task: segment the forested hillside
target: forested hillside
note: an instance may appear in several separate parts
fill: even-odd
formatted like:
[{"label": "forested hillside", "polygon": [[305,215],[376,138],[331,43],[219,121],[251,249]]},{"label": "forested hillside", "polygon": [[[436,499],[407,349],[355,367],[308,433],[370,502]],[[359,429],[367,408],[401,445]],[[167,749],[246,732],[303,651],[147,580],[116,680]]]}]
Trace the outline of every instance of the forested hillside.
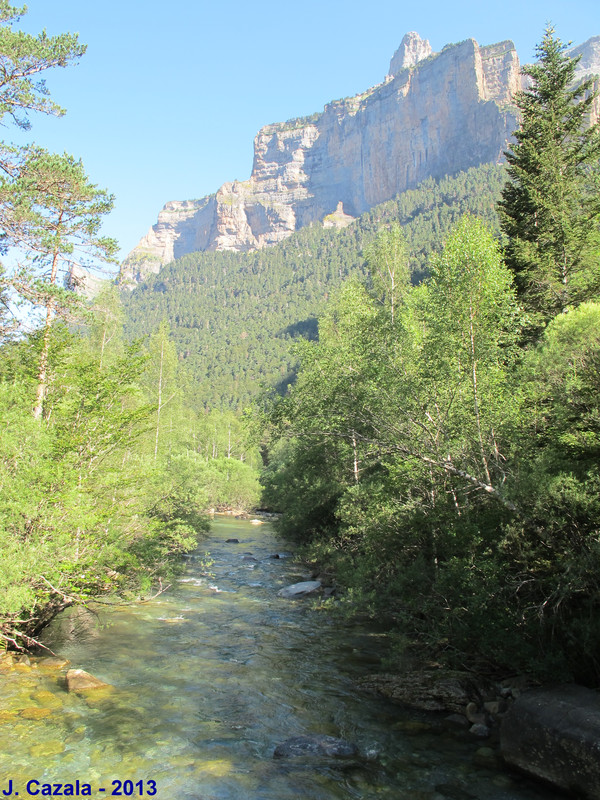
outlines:
[{"label": "forested hillside", "polygon": [[371,210],[345,229],[327,229],[318,224],[305,228],[275,247],[249,253],[207,252],[190,254],[170,264],[130,293],[122,292],[126,316],[126,330],[131,339],[155,331],[163,320],[168,320],[176,348],[194,380],[194,400],[199,406],[241,410],[257,393],[261,385],[286,384],[294,368],[295,360],[289,349],[290,341],[298,336],[314,337],[317,327],[316,319],[333,289],[352,274],[366,275],[365,253],[380,227],[399,221],[407,238],[413,282],[419,282],[426,272],[431,254],[439,250],[453,225],[464,213],[473,213],[497,229],[495,206],[503,183],[503,167],[488,165],[436,181],[429,179],[419,187]]}]

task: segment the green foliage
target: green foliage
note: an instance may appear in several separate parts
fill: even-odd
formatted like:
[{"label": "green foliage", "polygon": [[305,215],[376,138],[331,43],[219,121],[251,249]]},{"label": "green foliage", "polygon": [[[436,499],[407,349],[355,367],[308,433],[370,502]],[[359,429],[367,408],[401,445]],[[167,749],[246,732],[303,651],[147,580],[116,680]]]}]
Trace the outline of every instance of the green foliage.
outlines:
[{"label": "green foliage", "polygon": [[[522,670],[544,679],[576,679],[595,685],[600,674],[598,612],[600,608],[599,543],[600,307],[588,302],[553,319],[536,347],[524,352],[519,346],[523,316],[516,303],[510,272],[501,259],[497,241],[481,222],[466,215],[454,229],[441,253],[430,260],[430,278],[419,286],[400,292],[396,301],[373,279],[370,292],[356,281],[347,281],[320,319],[320,339],[295,348],[301,364],[295,385],[267,411],[265,440],[270,460],[264,477],[266,502],[284,513],[280,528],[304,543],[308,555],[334,571],[345,591],[343,604],[394,620],[398,629],[441,661],[495,671]],[[381,263],[381,251],[375,250],[370,263]],[[390,244],[386,233],[379,245]]]},{"label": "green foliage", "polygon": [[125,345],[112,320],[107,323],[109,300],[102,298],[104,320],[96,320],[89,330],[73,333],[58,325],[52,327],[47,359],[52,379],[46,401],[46,417],[41,423],[30,415],[30,395],[36,380],[40,337],[12,344],[0,372],[0,492],[1,542],[8,563],[1,580],[0,632],[8,641],[27,642],[27,635],[42,625],[53,612],[72,601],[82,601],[99,592],[147,589],[155,580],[167,578],[173,569],[173,557],[195,546],[198,536],[207,529],[207,499],[197,467],[202,458],[182,452],[175,442],[170,455],[156,462],[146,442],[154,440],[153,407],[146,400],[142,379],[149,361],[138,345]]},{"label": "green foliage", "polygon": [[27,9],[10,6],[7,0],[1,0],[0,5],[0,111],[0,117],[8,116],[20,127],[26,129],[30,127],[28,112],[33,111],[56,115],[64,115],[64,110],[50,99],[44,82],[38,80],[39,73],[55,67],[64,67],[85,53],[86,47],[79,44],[77,35],[65,33],[50,38],[45,31],[35,36],[11,28],[16,23]]},{"label": "green foliage", "polygon": [[497,227],[495,207],[503,182],[503,169],[492,164],[436,181],[430,178],[417,188],[375,208],[343,230],[325,229],[318,224],[304,228],[277,246],[250,253],[206,252],[188,254],[162,269],[131,292],[123,292],[127,333],[132,339],[155,332],[164,319],[169,321],[176,350],[188,369],[195,385],[194,394],[197,407],[243,410],[262,388],[276,385],[281,392],[294,378],[296,359],[289,352],[289,344],[302,337],[315,338],[317,334],[316,318],[335,289],[350,275],[367,275],[369,251],[382,226],[400,224],[410,255],[408,263],[413,282],[418,282],[427,271],[430,255],[440,249],[452,226],[468,210]]},{"label": "green foliage", "polygon": [[[4,566],[0,574],[0,646],[23,647],[61,607],[106,593],[138,594],[167,579],[178,569],[180,553],[193,548],[208,526],[207,508],[212,505],[244,507],[257,501],[256,451],[248,445],[241,421],[231,415],[197,415],[184,397],[190,389],[165,323],[144,345],[124,342],[122,332],[123,313],[116,287],[108,287],[97,297],[94,308],[61,284],[73,268],[112,261],[117,244],[100,233],[102,217],[112,209],[112,197],[89,182],[81,163],[69,155],[55,156],[33,145],[22,149],[5,144],[0,147],[0,231],[4,248],[11,246],[11,267],[0,271],[0,538]],[[52,66],[63,66],[84,52],[73,35],[31,37],[10,28],[21,12],[0,1],[0,98],[0,115],[10,115],[19,126],[28,128],[27,111],[62,113],[32,76]],[[31,335],[12,324],[10,303],[20,301],[42,310],[43,322]],[[56,321],[56,315],[70,323],[70,328]]]},{"label": "green foliage", "polygon": [[410,284],[410,272],[406,241],[399,224],[395,222],[389,229],[381,232],[367,251],[367,261],[371,276],[374,292],[382,304],[389,306],[390,320],[393,326],[395,319],[395,309],[409,288]]},{"label": "green foliage", "polygon": [[507,154],[509,180],[504,187],[499,208],[502,229],[507,236],[506,255],[507,264],[514,273],[519,294],[527,310],[534,314],[538,327],[566,308],[595,296],[600,289],[600,200],[593,179],[598,176],[600,153],[600,124],[589,126],[589,116],[594,100],[591,79],[573,85],[578,59],[571,59],[564,51],[568,48],[554,34],[553,28],[547,27],[542,43],[537,48],[538,61],[523,71],[531,80],[531,87],[517,95],[517,103],[522,115],[521,127],[514,134],[516,141]]}]

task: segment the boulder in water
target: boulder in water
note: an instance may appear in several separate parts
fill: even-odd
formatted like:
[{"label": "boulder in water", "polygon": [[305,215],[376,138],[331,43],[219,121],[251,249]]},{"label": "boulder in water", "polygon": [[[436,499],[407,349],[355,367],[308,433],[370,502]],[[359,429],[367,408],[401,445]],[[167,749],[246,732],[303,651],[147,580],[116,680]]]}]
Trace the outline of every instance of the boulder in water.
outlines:
[{"label": "boulder in water", "polygon": [[358,749],[354,744],[346,740],[326,735],[303,735],[292,737],[281,743],[275,748],[273,758],[290,758],[306,756],[314,756],[332,758],[348,758],[358,755]]},{"label": "boulder in water", "polygon": [[501,753],[506,763],[562,789],[592,800],[600,799],[600,761],[598,757],[598,744],[600,740],[600,696],[596,691],[575,685],[566,685],[557,687],[529,690],[518,697],[503,719],[501,727]]},{"label": "boulder in water", "polygon": [[277,592],[278,596],[289,599],[299,599],[315,592],[321,588],[321,581],[304,581],[290,585]]}]

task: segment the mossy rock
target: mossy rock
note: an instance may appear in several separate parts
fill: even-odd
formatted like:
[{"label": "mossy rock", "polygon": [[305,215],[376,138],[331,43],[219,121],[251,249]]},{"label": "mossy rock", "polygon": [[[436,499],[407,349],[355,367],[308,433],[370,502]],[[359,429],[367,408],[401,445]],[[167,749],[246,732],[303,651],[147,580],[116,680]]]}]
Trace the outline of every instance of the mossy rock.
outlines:
[{"label": "mossy rock", "polygon": [[34,693],[33,697],[43,708],[61,708],[63,705],[63,699],[58,695],[48,690],[41,690]]},{"label": "mossy rock", "polygon": [[34,758],[43,758],[58,755],[64,752],[64,746],[63,742],[56,740],[45,741],[31,747],[29,751],[30,755]]},{"label": "mossy rock", "polygon": [[20,716],[25,719],[32,720],[40,720],[48,717],[52,714],[52,710],[49,708],[32,707],[24,709],[20,712]]}]

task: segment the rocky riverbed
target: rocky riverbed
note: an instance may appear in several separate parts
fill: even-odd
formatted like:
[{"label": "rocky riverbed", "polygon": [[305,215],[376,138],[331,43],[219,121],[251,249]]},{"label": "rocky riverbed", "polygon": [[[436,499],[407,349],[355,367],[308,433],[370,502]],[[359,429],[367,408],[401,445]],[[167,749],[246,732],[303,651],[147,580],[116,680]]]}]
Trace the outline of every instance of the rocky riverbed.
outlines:
[{"label": "rocky riverbed", "polygon": [[[445,798],[480,798],[481,800],[554,800],[555,794],[503,768],[498,757],[498,741],[493,730],[485,741],[469,732],[469,726],[451,725],[448,712],[416,710],[375,693],[388,678],[375,672],[381,686],[360,681],[373,671],[386,646],[386,635],[367,624],[343,623],[313,609],[311,598],[293,599],[277,595],[282,589],[310,578],[290,558],[271,558],[286,553],[268,525],[252,525],[251,521],[215,519],[212,536],[188,561],[187,570],[175,587],[149,603],[114,608],[100,607],[92,613],[75,609],[55,621],[44,642],[70,664],[53,658],[3,658],[0,668],[0,721],[5,762],[0,766],[0,790],[11,780],[23,790],[28,780],[88,783],[95,793],[100,787],[110,790],[113,781],[131,781],[127,786],[148,788],[145,782],[156,781],[158,797],[190,800],[368,800],[385,796],[400,800],[444,800]],[[68,671],[82,669],[109,685],[69,690]],[[352,756],[340,758],[324,751],[334,740],[350,743]],[[298,755],[273,758],[278,747],[309,745]]]}]

